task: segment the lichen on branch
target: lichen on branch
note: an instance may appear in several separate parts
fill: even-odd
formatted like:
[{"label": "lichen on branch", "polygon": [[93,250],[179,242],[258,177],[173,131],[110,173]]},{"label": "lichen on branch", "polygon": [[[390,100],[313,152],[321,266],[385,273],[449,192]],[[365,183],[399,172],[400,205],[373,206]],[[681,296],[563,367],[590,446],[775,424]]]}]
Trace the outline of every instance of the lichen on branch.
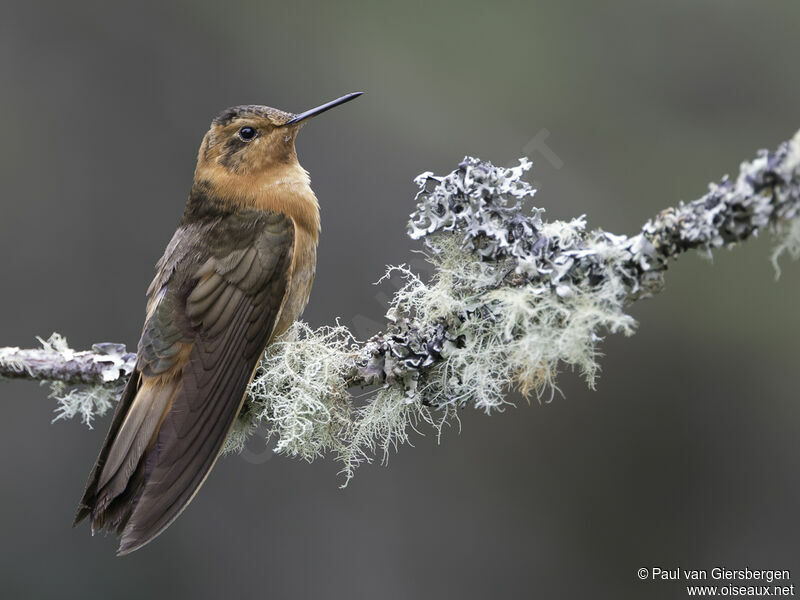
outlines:
[{"label": "lichen on branch", "polygon": [[[532,164],[523,159],[517,167],[502,168],[468,157],[450,174],[441,178],[428,173],[418,176],[417,206],[408,225],[411,238],[425,240],[426,256],[433,266],[433,277],[426,283],[405,266],[390,268],[387,275],[399,275],[405,282],[390,302],[387,330],[359,345],[344,328],[312,330],[298,323],[287,340],[269,349],[250,394],[262,410],[245,414],[239,432],[265,421],[278,442],[275,450],[310,460],[331,450],[342,460],[348,479],[359,462],[408,440],[408,431],[421,421],[440,427],[455,416],[455,408],[470,405],[488,413],[503,406],[510,389],[549,400],[559,368],[574,367],[593,387],[597,371],[597,346],[606,332],[632,334],[636,323],[624,310],[633,301],[660,292],[669,260],[693,248],[704,252],[743,241],[765,228],[788,232],[777,247],[796,255],[800,206],[800,134],[773,153],[762,151],[754,161],[743,163],[736,179],[725,178],[699,200],[663,211],[646,223],[639,233],[630,237],[587,229],[585,218],[547,222],[542,209],[524,207],[536,192],[521,178]],[[368,385],[379,386],[371,396],[354,403],[347,388]]]},{"label": "lichen on branch", "polygon": [[[411,238],[424,240],[426,258],[433,265],[433,275],[427,282],[405,266],[391,267],[386,275],[401,277],[403,284],[389,303],[386,330],[361,343],[342,325],[312,329],[301,321],[267,349],[248,392],[247,403],[225,447],[227,451],[240,450],[257,425],[266,425],[268,443],[274,443],[274,451],[308,460],[333,452],[342,462],[347,483],[357,465],[408,441],[409,432],[425,422],[439,429],[456,417],[456,407],[471,406],[489,413],[505,406],[510,389],[543,400],[551,399],[558,370],[573,368],[593,387],[598,368],[598,344],[606,333],[632,334],[636,324],[626,310],[628,304],[661,291],[669,261],[692,249],[707,253],[718,247],[729,247],[767,229],[780,236],[773,260],[785,252],[797,259],[800,250],[800,132],[773,152],[761,151],[755,160],[742,163],[737,178],[724,178],[698,200],[662,211],[630,237],[587,228],[585,216],[567,221],[545,221],[543,209],[526,206],[536,193],[522,178],[532,164],[523,158],[517,167],[503,168],[467,156],[454,172],[441,178],[425,172],[415,180],[420,188],[408,228]],[[0,375],[3,371],[3,353],[0,349]]]},{"label": "lichen on branch", "polygon": [[55,332],[46,340],[39,338],[41,349],[21,349],[17,347],[0,348],[0,379],[32,379],[50,383],[51,392],[49,396],[57,401],[55,421],[79,416],[84,423],[91,428],[93,419],[97,416],[101,417],[113,406],[122,390],[126,378],[133,370],[136,355],[128,352],[123,344],[103,343],[95,344],[90,351],[76,351],[70,348],[65,337]]}]

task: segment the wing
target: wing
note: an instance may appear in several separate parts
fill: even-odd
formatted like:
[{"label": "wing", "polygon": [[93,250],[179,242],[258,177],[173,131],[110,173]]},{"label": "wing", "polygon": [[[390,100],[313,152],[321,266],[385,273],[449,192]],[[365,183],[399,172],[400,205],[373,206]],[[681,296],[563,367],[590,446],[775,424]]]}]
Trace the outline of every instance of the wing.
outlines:
[{"label": "wing", "polygon": [[121,534],[120,555],[135,550],[154,538],[180,514],[205,480],[240,410],[246,389],[265,346],[269,342],[287,293],[291,272],[294,226],[290,218],[280,214],[246,210],[200,225],[190,225],[176,233],[151,289],[147,317],[139,345],[137,366],[129,381],[76,516],[76,523],[91,514],[93,529],[110,528]]}]

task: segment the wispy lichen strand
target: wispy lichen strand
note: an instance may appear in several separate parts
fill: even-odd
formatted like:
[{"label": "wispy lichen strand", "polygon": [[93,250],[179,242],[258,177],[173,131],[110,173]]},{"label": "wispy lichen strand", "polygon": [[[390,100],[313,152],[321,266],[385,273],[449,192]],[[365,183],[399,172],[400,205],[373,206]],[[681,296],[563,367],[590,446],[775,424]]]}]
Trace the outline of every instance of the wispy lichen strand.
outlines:
[{"label": "wispy lichen strand", "polygon": [[[277,452],[310,460],[331,452],[341,460],[347,480],[357,465],[408,441],[409,431],[425,422],[440,428],[455,417],[455,408],[469,405],[489,413],[502,407],[511,388],[547,401],[552,395],[558,370],[574,368],[593,386],[598,368],[598,344],[607,332],[632,334],[636,322],[624,311],[631,302],[661,291],[669,260],[691,249],[706,252],[743,241],[767,228],[780,236],[774,260],[784,252],[796,258],[800,253],[800,133],[773,152],[761,151],[755,160],[743,163],[736,179],[724,178],[699,200],[662,211],[630,237],[587,228],[586,219],[546,222],[543,209],[524,207],[536,193],[522,178],[532,164],[523,158],[517,167],[501,168],[468,156],[449,176],[420,175],[416,180],[420,188],[409,224],[410,237],[424,240],[426,255],[435,270],[427,282],[404,266],[390,268],[388,273],[404,279],[389,305],[386,330],[361,343],[342,325],[314,330],[300,322],[267,350],[248,393],[245,408],[225,448],[239,450],[258,424],[266,425],[269,441]],[[13,363],[0,349],[0,372],[26,373],[24,365]],[[354,396],[352,388],[367,388]]]}]

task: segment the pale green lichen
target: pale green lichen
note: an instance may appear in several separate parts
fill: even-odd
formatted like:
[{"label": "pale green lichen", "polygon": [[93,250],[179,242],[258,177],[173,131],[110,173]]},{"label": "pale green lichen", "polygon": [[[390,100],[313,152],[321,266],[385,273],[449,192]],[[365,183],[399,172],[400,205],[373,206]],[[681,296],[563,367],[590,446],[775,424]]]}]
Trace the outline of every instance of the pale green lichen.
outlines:
[{"label": "pale green lichen", "polygon": [[[87,384],[70,387],[62,381],[54,381],[50,383],[50,398],[54,398],[57,402],[55,421],[72,418],[79,415],[82,422],[91,429],[93,418],[104,416],[116,403],[124,385],[124,381],[118,380],[112,384],[108,382],[104,384]],[[47,340],[37,337],[38,341],[42,344],[43,349],[58,352],[67,360],[72,359],[76,353],[68,344],[66,337],[54,331]]]},{"label": "pale green lichen", "polygon": [[389,387],[368,393],[362,403],[350,396],[345,375],[351,367],[354,354],[353,339],[348,329],[341,325],[313,329],[303,322],[298,322],[268,349],[250,386],[247,405],[228,438],[223,452],[239,452],[259,425],[266,425],[266,441],[275,440],[275,452],[311,461],[330,452],[341,460],[347,480],[351,479],[355,466],[370,459],[376,450],[382,451],[385,460],[390,449],[408,441],[408,430],[421,420],[438,425],[429,409],[406,397],[397,388]]},{"label": "pale green lichen", "polygon": [[19,348],[15,347],[8,347],[4,348],[0,348],[0,366],[3,370],[13,374],[19,374],[26,373],[31,374],[32,370],[29,363],[18,356],[18,352]]},{"label": "pale green lichen", "polygon": [[345,477],[344,486],[352,478],[355,469],[360,463],[372,461],[372,456],[380,451],[384,464],[388,461],[389,451],[409,441],[409,428],[415,428],[421,419],[432,423],[429,410],[412,399],[407,398],[397,387],[389,387],[380,390],[362,405],[352,411],[350,424],[345,431],[340,444],[336,449],[336,457],[344,464],[341,472]]},{"label": "pale green lichen", "polygon": [[49,397],[57,400],[56,415],[52,422],[64,419],[70,419],[76,416],[80,416],[82,422],[91,429],[94,417],[102,417],[115,405],[121,391],[121,386],[112,386],[99,384],[70,387],[64,382],[56,381],[50,383],[50,392]]},{"label": "pale green lichen", "polygon": [[[471,255],[448,243],[436,245],[441,253],[433,257],[438,272],[430,293],[423,289],[416,297],[431,295],[437,303],[442,296],[452,295],[461,304],[452,307],[456,314],[472,314],[461,326],[464,343],[451,351],[445,359],[438,384],[431,393],[461,401],[471,401],[476,408],[488,411],[503,405],[509,386],[517,386],[526,395],[533,393],[540,398],[552,392],[554,379],[560,363],[578,369],[592,385],[598,368],[596,345],[601,330],[633,332],[634,320],[624,313],[624,287],[609,265],[603,284],[588,289],[575,285],[554,288],[547,282],[531,283],[516,286],[500,285],[510,265],[501,263],[496,270],[470,260]],[[577,234],[578,222],[572,221],[548,223],[549,231],[566,239]],[[401,301],[424,308],[427,302],[407,295]],[[474,312],[478,305],[483,310]]]},{"label": "pale green lichen", "polygon": [[304,322],[297,322],[280,338],[267,349],[249,389],[248,401],[225,446],[225,452],[241,450],[249,435],[260,422],[268,424],[268,437],[277,437],[276,451],[310,461],[331,449],[337,449],[342,431],[348,427],[350,406],[344,375],[354,352],[350,346],[353,341],[347,328],[340,325],[313,330]]},{"label": "pale green lichen", "polygon": [[[377,452],[387,458],[389,450],[409,441],[409,431],[426,422],[439,430],[455,417],[457,407],[469,404],[488,413],[504,406],[509,390],[516,387],[526,394],[550,398],[560,363],[578,369],[592,385],[598,368],[596,347],[600,330],[632,332],[634,321],[623,312],[622,285],[610,270],[605,284],[586,291],[577,286],[563,297],[547,285],[501,286],[513,263],[492,264],[475,261],[472,252],[462,249],[455,235],[436,235],[427,256],[436,269],[428,284],[405,266],[390,267],[388,275],[398,274],[406,280],[390,302],[389,315],[391,319],[410,318],[427,323],[445,319],[453,336],[460,336],[461,344],[449,344],[440,363],[432,366],[411,397],[400,383],[387,385],[356,400],[351,399],[344,379],[354,357],[353,338],[344,326],[314,330],[299,322],[267,351],[250,391],[249,405],[226,445],[229,451],[240,449],[258,422],[267,424],[277,452],[310,460],[331,451],[343,462],[343,472],[348,480],[358,464],[369,460]],[[575,235],[579,222],[550,223],[550,231],[566,238]]]},{"label": "pale green lichen", "polygon": [[44,349],[57,352],[63,355],[68,359],[75,355],[75,351],[70,348],[70,347],[65,336],[54,331],[47,340],[37,336],[37,339],[41,344]]},{"label": "pale green lichen", "polygon": [[800,260],[800,219],[796,219],[784,225],[782,229],[778,231],[778,242],[775,247],[772,254],[771,259],[776,275],[776,279],[780,277],[781,271],[779,263],[780,258],[786,253],[794,260]]}]

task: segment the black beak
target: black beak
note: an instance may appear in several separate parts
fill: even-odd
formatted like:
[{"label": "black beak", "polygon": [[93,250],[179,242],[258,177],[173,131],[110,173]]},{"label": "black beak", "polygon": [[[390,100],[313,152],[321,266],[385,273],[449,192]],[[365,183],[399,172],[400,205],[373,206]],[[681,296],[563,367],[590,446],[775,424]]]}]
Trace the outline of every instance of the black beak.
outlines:
[{"label": "black beak", "polygon": [[296,115],[289,120],[284,125],[296,124],[327,111],[335,107],[354,99],[363,94],[363,92],[355,92],[346,95],[317,107]]}]

